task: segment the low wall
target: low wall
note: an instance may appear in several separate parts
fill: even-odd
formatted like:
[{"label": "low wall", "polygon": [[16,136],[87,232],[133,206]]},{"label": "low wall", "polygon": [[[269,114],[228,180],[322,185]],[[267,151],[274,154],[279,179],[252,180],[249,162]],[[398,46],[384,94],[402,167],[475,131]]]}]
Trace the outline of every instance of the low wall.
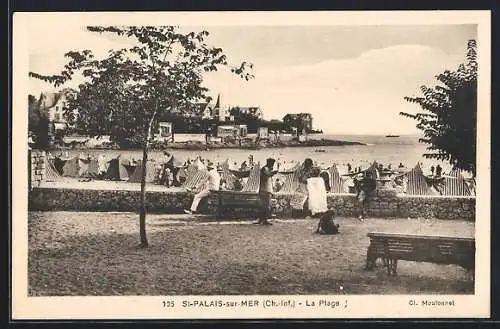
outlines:
[{"label": "low wall", "polygon": [[[412,196],[405,196],[397,195],[392,191],[379,190],[371,196],[366,206],[366,212],[369,217],[396,218],[426,218],[475,220],[475,197]],[[139,210],[139,191],[74,189],[48,188],[35,188],[29,194],[29,209],[35,211],[133,211]],[[167,192],[149,191],[147,195],[146,207],[149,212],[162,213],[180,213],[191,205],[192,195],[186,192]],[[360,209],[354,194],[328,194],[328,205],[335,211],[338,216],[358,216]],[[293,195],[276,193],[273,202],[273,211],[278,217],[287,218],[304,216],[304,213],[295,213],[291,210],[290,203]],[[216,200],[212,198],[207,198],[200,203],[199,212],[215,214],[216,210]],[[253,215],[255,211],[239,209],[235,211],[238,218],[244,218]]]},{"label": "low wall", "polygon": [[29,155],[30,166],[29,181],[31,186],[38,186],[45,178],[45,157],[46,155],[44,151],[30,150],[30,157]]}]

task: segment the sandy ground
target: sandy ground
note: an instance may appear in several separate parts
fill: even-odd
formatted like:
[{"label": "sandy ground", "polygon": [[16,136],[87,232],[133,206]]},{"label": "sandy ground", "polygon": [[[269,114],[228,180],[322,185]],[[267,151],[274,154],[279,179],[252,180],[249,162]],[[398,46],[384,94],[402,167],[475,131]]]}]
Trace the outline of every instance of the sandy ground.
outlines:
[{"label": "sandy ground", "polygon": [[29,294],[33,296],[78,295],[104,295],[271,294],[338,294],[341,285],[345,294],[408,294],[433,293],[454,294],[473,293],[473,284],[465,270],[460,267],[401,261],[398,265],[398,277],[388,277],[381,266],[373,271],[363,271],[369,241],[365,234],[375,231],[473,237],[475,223],[462,221],[391,219],[367,219],[363,223],[351,218],[338,218],[341,234],[334,236],[312,234],[317,220],[277,220],[272,227],[253,225],[247,221],[218,223],[187,215],[148,215],[147,222],[150,249],[138,249],[138,215],[131,213],[34,212],[29,214]]}]

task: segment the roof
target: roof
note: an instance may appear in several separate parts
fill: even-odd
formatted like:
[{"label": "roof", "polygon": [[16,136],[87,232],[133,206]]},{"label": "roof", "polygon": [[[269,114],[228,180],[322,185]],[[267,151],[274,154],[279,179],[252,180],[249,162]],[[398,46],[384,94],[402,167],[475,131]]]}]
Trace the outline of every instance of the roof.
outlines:
[{"label": "roof", "polygon": [[50,109],[50,108],[54,107],[61,98],[63,94],[61,93],[63,92],[42,92],[40,95],[38,102],[39,109],[44,110]]},{"label": "roof", "polygon": [[243,107],[240,106],[232,108],[241,112],[248,112],[254,114],[258,112],[262,112],[262,110],[257,106],[251,106]]}]

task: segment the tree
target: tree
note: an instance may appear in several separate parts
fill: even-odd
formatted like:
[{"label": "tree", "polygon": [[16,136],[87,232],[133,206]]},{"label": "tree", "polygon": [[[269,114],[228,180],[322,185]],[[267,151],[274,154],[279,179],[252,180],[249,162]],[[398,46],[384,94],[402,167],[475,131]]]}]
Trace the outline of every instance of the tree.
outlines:
[{"label": "tree", "polygon": [[36,97],[32,95],[28,95],[28,115],[29,121],[28,125],[29,131],[34,132],[35,132],[39,124],[40,120],[40,114],[38,110],[38,106]]},{"label": "tree", "polygon": [[475,40],[470,40],[467,45],[467,51],[465,63],[461,64],[455,72],[447,70],[435,77],[441,83],[433,88],[425,86],[420,87],[423,96],[403,98],[408,102],[418,104],[423,111],[415,114],[401,112],[400,115],[411,118],[417,121],[416,127],[423,132],[424,137],[420,138],[419,142],[428,144],[427,151],[424,155],[425,158],[447,161],[455,168],[467,171],[476,174],[476,141],[477,107],[477,46]]},{"label": "tree", "polygon": [[[57,87],[71,79],[76,72],[80,72],[86,80],[78,86],[76,93],[70,94],[67,112],[69,121],[85,131],[90,135],[99,136],[110,132],[113,139],[122,139],[127,136],[138,136],[142,147],[142,163],[146,165],[148,158],[148,149],[153,137],[152,130],[158,127],[158,113],[181,109],[186,111],[195,107],[189,105],[208,98],[206,94],[208,89],[203,86],[203,73],[216,71],[223,66],[230,67],[233,73],[247,80],[253,77],[250,71],[252,64],[245,62],[236,67],[229,66],[226,57],[221,48],[210,46],[206,43],[207,31],[182,33],[179,28],[172,26],[111,27],[88,26],[86,30],[96,33],[107,33],[135,41],[133,47],[109,51],[104,59],[96,59],[90,50],[71,51],[64,55],[70,59],[60,74],[51,76],[30,72],[30,76],[52,83]],[[145,198],[146,194],[145,170],[142,171],[139,215],[140,231],[140,247],[147,247]]]}]

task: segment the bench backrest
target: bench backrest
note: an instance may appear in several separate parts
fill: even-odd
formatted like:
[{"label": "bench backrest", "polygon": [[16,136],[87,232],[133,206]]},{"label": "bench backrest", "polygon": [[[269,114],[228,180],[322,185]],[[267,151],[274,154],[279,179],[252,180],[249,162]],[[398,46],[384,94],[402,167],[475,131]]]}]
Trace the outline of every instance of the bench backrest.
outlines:
[{"label": "bench backrest", "polygon": [[227,191],[222,190],[218,191],[213,191],[218,194],[219,199],[221,206],[230,206],[234,207],[241,206],[249,206],[251,205],[256,206],[260,205],[260,199],[259,194],[251,192],[231,191]]},{"label": "bench backrest", "polygon": [[367,233],[371,241],[370,247],[372,254],[382,256],[387,255],[399,259],[413,261],[431,262],[441,264],[456,264],[468,268],[474,268],[475,258],[475,240],[471,238],[419,235],[383,233],[373,233]]}]

